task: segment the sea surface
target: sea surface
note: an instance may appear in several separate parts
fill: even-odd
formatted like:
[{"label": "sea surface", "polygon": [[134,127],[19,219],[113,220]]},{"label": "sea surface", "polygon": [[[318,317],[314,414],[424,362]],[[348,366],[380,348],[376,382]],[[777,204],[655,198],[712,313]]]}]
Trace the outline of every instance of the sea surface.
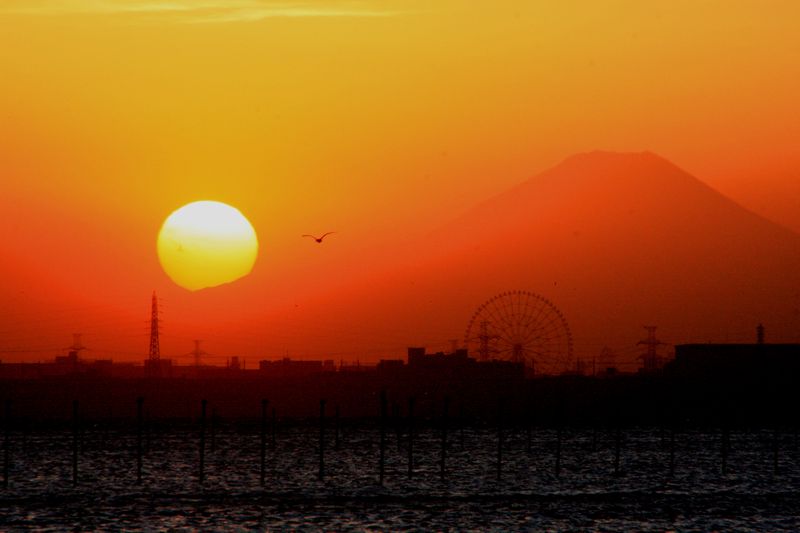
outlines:
[{"label": "sea surface", "polygon": [[727,448],[721,431],[682,430],[673,434],[657,428],[629,428],[620,432],[617,462],[617,431],[563,429],[560,433],[552,429],[534,428],[529,438],[526,429],[504,430],[500,474],[498,479],[498,432],[492,427],[448,429],[444,478],[441,471],[442,431],[436,427],[418,431],[413,441],[414,471],[408,476],[408,434],[386,429],[384,483],[379,484],[380,430],[375,426],[348,425],[341,430],[338,450],[332,426],[325,429],[324,478],[319,478],[319,430],[313,423],[282,425],[276,432],[274,450],[267,436],[265,482],[261,487],[261,440],[258,428],[225,424],[205,432],[204,482],[199,481],[200,432],[197,426],[161,427],[143,433],[142,484],[137,484],[137,434],[134,428],[85,427],[78,435],[78,481],[73,487],[73,432],[69,429],[11,431],[9,487],[0,490],[0,530],[74,531],[93,530],[327,530],[400,531],[404,530],[601,531],[800,531],[800,459],[796,433],[761,430],[731,432]]}]

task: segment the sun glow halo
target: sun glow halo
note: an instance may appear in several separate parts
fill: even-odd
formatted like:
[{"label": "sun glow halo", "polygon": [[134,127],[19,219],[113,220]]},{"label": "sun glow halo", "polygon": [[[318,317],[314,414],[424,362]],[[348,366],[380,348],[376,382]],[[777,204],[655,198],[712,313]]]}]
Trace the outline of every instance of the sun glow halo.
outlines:
[{"label": "sun glow halo", "polygon": [[224,203],[213,201],[196,201],[188,204],[171,213],[164,222],[158,235],[157,244],[158,257],[165,272],[177,285],[193,291],[234,281],[248,274],[252,269],[258,253],[258,242],[254,228],[243,214],[237,209]]}]

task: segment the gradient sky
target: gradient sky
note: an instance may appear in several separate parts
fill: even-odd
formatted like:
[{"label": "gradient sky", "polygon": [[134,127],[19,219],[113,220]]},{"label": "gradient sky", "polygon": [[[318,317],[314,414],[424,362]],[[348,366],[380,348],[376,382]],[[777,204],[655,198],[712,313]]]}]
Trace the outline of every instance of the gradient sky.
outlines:
[{"label": "gradient sky", "polygon": [[[219,360],[236,353],[251,357],[324,354],[323,344],[361,331],[332,326],[303,348],[313,326],[291,319],[291,311],[351,275],[355,266],[382,257],[391,243],[408,243],[449,222],[475,205],[575,153],[597,149],[657,152],[762,216],[800,232],[800,2],[789,1],[466,2],[462,1],[276,2],[253,0],[3,0],[0,4],[0,233],[3,245],[0,286],[0,359],[33,360],[50,358],[80,330],[92,356],[139,359],[146,353],[149,294],[155,288],[164,300],[164,354],[175,357],[191,350],[191,339],[201,337]],[[173,286],[158,264],[154,239],[164,218],[180,205],[205,198],[235,205],[250,219],[259,235],[262,251],[252,276],[228,287],[193,294]],[[401,327],[397,339],[365,339],[363,358],[375,353],[373,343],[405,347]],[[325,248],[300,238],[300,234],[338,231]]]}]

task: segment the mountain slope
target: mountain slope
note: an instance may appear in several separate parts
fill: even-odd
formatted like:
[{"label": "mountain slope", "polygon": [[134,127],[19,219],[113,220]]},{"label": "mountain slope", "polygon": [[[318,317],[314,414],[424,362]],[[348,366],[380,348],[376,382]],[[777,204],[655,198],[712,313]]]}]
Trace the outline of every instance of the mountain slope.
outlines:
[{"label": "mountain slope", "polygon": [[407,344],[439,342],[461,336],[475,307],[501,290],[528,289],[549,298],[563,311],[572,328],[578,357],[593,357],[605,345],[615,346],[632,365],[638,352],[634,343],[643,337],[645,324],[659,325],[659,336],[669,342],[752,341],[757,323],[764,322],[770,340],[797,341],[800,334],[800,236],[746,210],[667,161],[651,153],[623,153],[593,152],[576,156],[479,205],[414,248],[412,266],[328,302],[335,307],[363,309],[347,317],[371,336],[364,341],[393,347],[405,337]]}]

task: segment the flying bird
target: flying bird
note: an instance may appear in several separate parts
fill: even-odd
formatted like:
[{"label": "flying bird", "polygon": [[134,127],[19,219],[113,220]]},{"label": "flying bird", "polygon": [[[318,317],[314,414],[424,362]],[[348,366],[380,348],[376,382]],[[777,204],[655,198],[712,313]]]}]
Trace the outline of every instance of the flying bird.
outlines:
[{"label": "flying bird", "polygon": [[332,234],[337,232],[328,232],[319,237],[316,237],[312,235],[306,234],[302,235],[302,237],[308,237],[313,239],[318,243],[322,243],[323,239],[328,235]]}]

